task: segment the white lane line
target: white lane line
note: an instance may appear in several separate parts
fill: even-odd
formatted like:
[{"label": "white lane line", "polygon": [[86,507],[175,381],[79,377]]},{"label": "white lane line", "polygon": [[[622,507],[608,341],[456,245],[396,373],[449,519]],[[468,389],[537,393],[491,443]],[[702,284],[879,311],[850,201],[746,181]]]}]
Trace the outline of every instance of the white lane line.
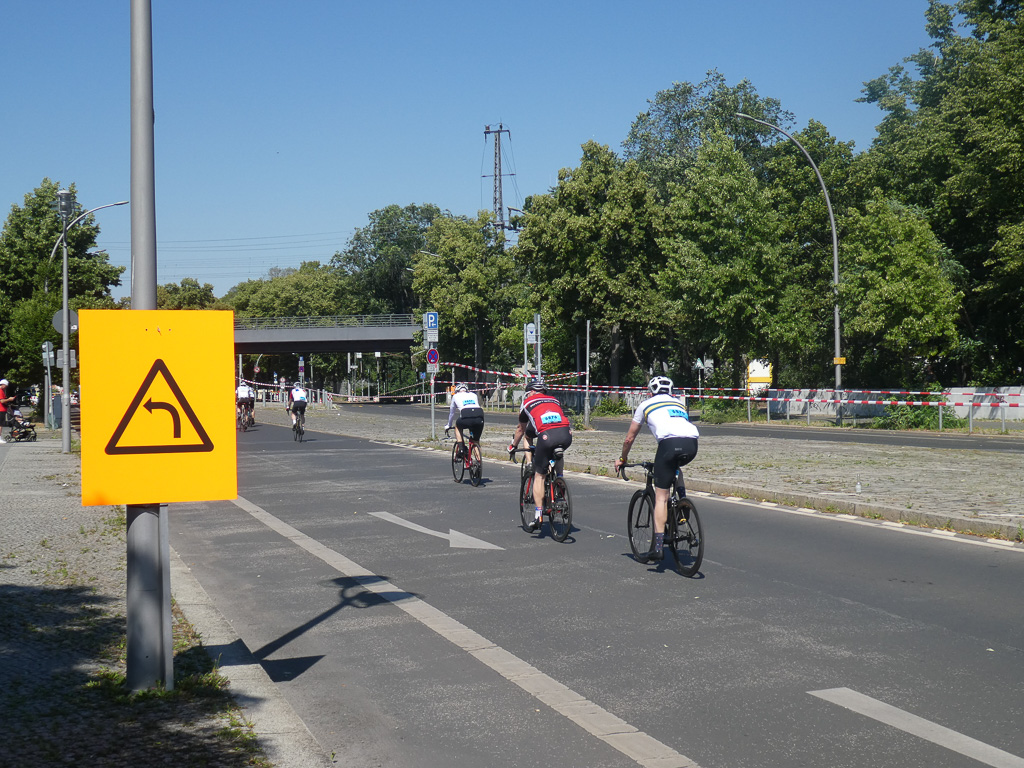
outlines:
[{"label": "white lane line", "polygon": [[995,768],[1024,768],[1024,759],[899,709],[847,688],[837,688],[807,692],[810,694],[911,734]]},{"label": "white lane line", "polygon": [[696,762],[627,723],[449,616],[426,602],[403,590],[284,522],[255,504],[240,496],[233,502],[266,526],[335,569],[343,575],[357,580],[361,586],[388,601],[556,711],[574,723],[645,768],[701,768]]},{"label": "white lane line", "polygon": [[451,529],[447,534],[427,528],[418,524],[411,522],[391,513],[384,511],[368,513],[371,515],[421,533],[449,541],[449,546],[453,548],[471,548],[480,549],[503,550],[502,547]]}]

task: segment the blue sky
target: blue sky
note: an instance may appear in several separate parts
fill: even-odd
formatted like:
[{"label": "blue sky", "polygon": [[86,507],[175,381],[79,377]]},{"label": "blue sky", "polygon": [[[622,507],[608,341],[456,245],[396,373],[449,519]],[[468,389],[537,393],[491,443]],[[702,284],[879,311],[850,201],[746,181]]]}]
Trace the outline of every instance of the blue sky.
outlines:
[{"label": "blue sky", "polygon": [[[492,202],[493,145],[484,140],[484,127],[501,122],[512,134],[503,138],[506,207],[553,186],[560,168],[578,165],[581,144],[592,138],[618,152],[632,122],[655,94],[677,81],[701,82],[709,69],[718,69],[731,85],[748,78],[762,96],[778,98],[802,127],[815,118],[839,139],[867,149],[882,114],[875,106],[855,102],[866,82],[929,43],[923,27],[927,0],[709,0],[480,3],[223,0],[155,0],[153,10],[158,282],[190,277],[213,284],[218,297],[238,282],[307,260],[329,261],[373,210],[392,204],[434,203],[457,214],[472,215]],[[4,216],[46,177],[75,186],[86,209],[129,198],[129,1],[3,0],[0,57],[0,202]],[[98,211],[99,243],[114,264],[130,265],[130,212],[125,206]],[[117,297],[130,291],[128,273]]]}]

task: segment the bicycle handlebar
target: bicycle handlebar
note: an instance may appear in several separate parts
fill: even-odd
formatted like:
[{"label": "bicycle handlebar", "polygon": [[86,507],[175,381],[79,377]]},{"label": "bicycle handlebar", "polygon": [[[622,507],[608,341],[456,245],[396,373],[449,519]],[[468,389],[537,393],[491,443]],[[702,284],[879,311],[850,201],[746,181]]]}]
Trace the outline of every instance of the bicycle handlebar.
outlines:
[{"label": "bicycle handlebar", "polygon": [[619,472],[620,475],[624,481],[630,480],[626,474],[626,468],[639,467],[643,467],[648,472],[650,472],[654,464],[650,461],[642,461],[644,462],[630,463],[625,463],[620,467]]}]

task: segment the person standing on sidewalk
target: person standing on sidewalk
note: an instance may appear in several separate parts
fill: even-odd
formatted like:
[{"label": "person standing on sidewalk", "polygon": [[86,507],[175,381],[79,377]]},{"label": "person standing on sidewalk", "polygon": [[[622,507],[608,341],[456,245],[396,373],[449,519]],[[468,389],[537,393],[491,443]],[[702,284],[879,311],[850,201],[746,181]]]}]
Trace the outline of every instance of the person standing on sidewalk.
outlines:
[{"label": "person standing on sidewalk", "polygon": [[15,397],[7,394],[10,384],[6,378],[0,380],[0,442],[5,443],[10,441],[3,437],[3,426],[13,427],[12,414],[12,408]]},{"label": "person standing on sidewalk", "polygon": [[654,484],[655,491],[653,559],[660,559],[663,551],[664,534],[668,516],[668,503],[672,486],[681,467],[689,463],[697,455],[699,430],[690,422],[684,403],[672,396],[673,380],[663,376],[656,376],[649,381],[648,386],[651,396],[638,405],[623,443],[621,455],[614,463],[615,473],[618,475],[645,420],[658,444],[654,462]]}]

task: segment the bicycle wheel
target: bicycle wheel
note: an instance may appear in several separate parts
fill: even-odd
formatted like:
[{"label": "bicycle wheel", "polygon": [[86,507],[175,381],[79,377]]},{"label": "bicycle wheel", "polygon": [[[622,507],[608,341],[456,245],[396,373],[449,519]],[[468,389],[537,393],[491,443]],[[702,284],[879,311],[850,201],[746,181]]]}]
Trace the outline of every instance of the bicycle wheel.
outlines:
[{"label": "bicycle wheel", "polygon": [[684,576],[693,576],[698,572],[703,559],[704,549],[704,539],[700,518],[695,506],[687,497],[678,500],[675,515],[670,515],[669,526],[670,530],[669,547],[675,560],[678,571]]},{"label": "bicycle wheel", "polygon": [[459,451],[460,443],[456,442],[452,446],[451,461],[453,478],[456,483],[461,483],[463,479],[465,471],[465,460],[459,457]]},{"label": "bicycle wheel", "polygon": [[297,419],[293,424],[292,430],[293,432],[293,441],[299,441],[299,429],[300,429]]},{"label": "bicycle wheel", "polygon": [[242,424],[243,422],[241,413],[236,412],[236,429],[240,432],[242,429]]},{"label": "bicycle wheel", "polygon": [[572,529],[572,509],[570,492],[564,478],[556,477],[552,484],[552,497],[549,512],[553,538],[559,542],[564,542]]},{"label": "bicycle wheel", "polygon": [[470,479],[473,486],[478,487],[482,480],[482,458],[479,445],[474,442],[471,447],[470,454],[470,468],[469,466]]},{"label": "bicycle wheel", "polygon": [[524,530],[530,532],[533,521],[534,513],[533,486],[534,475],[532,473],[522,475],[519,497],[519,503],[522,526]]},{"label": "bicycle wheel", "polygon": [[653,546],[654,526],[654,494],[645,490],[637,490],[630,501],[628,516],[628,535],[631,549],[635,558],[642,563],[649,563],[649,554]]}]

